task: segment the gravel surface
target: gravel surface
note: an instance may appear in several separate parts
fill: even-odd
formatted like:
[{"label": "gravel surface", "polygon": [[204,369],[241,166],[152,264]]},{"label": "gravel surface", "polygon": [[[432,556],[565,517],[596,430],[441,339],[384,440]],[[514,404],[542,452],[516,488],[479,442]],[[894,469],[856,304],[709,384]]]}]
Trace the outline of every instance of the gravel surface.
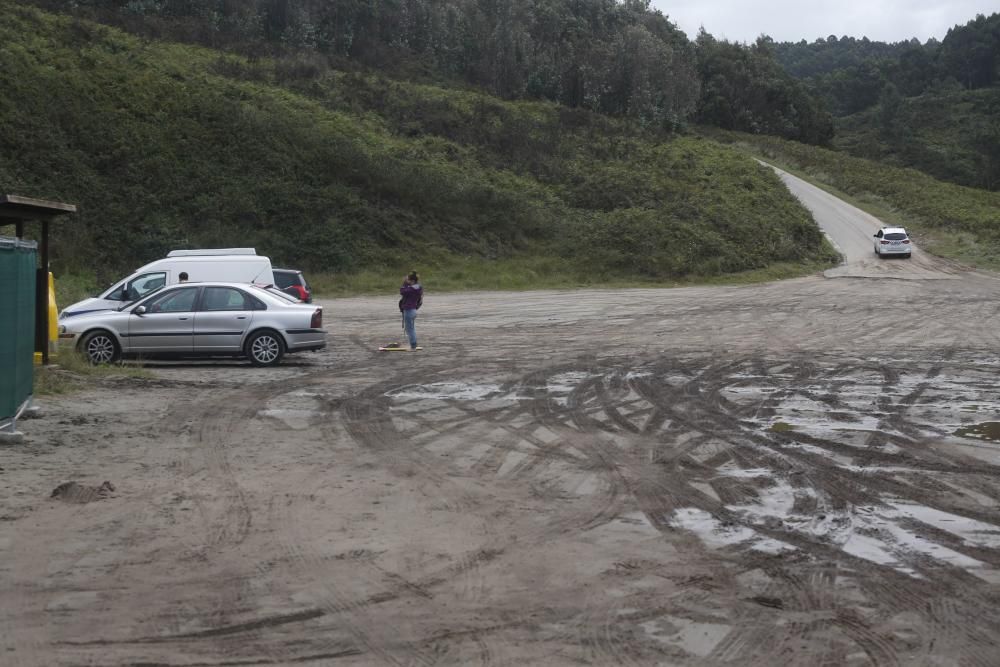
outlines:
[{"label": "gravel surface", "polygon": [[[401,339],[394,296],[323,301],[332,338],[328,351],[291,357],[278,369],[260,370],[239,362],[151,364],[156,380],[117,379],[78,394],[45,400],[45,419],[24,423],[30,444],[0,450],[0,662],[12,665],[613,665],[994,665],[1000,663],[1000,411],[997,313],[1000,280],[916,255],[874,265],[916,279],[869,278],[860,258],[835,275],[740,287],[434,295],[432,278],[418,324],[422,353],[379,353],[376,346]],[[92,488],[110,480],[115,494],[80,505],[49,498],[54,487],[71,480]]]}]

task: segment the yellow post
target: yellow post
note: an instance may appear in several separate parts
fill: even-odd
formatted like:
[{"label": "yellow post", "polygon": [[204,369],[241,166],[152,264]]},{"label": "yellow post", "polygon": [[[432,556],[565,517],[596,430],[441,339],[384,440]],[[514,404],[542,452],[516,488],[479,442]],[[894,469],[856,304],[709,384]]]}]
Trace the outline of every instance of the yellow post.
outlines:
[{"label": "yellow post", "polygon": [[50,357],[58,355],[58,311],[55,294],[53,273],[49,271],[48,276],[48,324],[49,328],[48,335]]},{"label": "yellow post", "polygon": [[[48,276],[48,326],[49,324],[48,338],[49,354],[50,358],[57,355],[58,351],[58,311],[55,297],[54,282],[54,275],[49,271]],[[42,354],[39,352],[34,352],[34,363],[39,366],[42,362]]]}]

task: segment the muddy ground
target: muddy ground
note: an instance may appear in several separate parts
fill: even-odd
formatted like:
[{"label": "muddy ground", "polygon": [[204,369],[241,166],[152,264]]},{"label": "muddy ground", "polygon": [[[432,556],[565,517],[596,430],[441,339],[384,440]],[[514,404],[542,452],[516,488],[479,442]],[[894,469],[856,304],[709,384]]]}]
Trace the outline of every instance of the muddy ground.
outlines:
[{"label": "muddy ground", "polygon": [[[429,295],[418,323],[423,353],[377,353],[376,345],[400,339],[392,297],[324,301],[332,340],[327,352],[293,357],[277,370],[258,370],[238,362],[154,364],[155,380],[112,380],[85,392],[44,400],[46,419],[21,423],[31,442],[0,450],[0,665],[197,665],[1000,665],[1000,397],[998,393],[1000,280],[925,260],[875,263],[880,278],[818,277],[746,287]],[[49,497],[54,488],[72,480],[94,491],[84,503]]]}]

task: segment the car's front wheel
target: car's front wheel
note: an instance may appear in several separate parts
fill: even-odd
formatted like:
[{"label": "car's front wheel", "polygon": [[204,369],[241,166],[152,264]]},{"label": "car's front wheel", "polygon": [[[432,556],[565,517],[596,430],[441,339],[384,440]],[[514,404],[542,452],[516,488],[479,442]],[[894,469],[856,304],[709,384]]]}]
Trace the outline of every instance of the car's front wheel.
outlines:
[{"label": "car's front wheel", "polygon": [[85,335],[80,344],[80,350],[90,363],[95,365],[115,363],[121,357],[121,349],[115,337],[107,331],[97,330]]},{"label": "car's front wheel", "polygon": [[246,355],[254,366],[272,366],[279,363],[284,353],[284,344],[279,334],[270,330],[264,330],[253,333],[246,343]]}]

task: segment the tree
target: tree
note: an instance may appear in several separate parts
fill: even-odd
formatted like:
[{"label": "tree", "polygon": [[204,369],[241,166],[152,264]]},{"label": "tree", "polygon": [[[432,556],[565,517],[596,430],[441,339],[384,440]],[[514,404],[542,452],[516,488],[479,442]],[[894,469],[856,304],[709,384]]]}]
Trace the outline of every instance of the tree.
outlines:
[{"label": "tree", "polygon": [[699,72],[702,80],[702,92],[697,113],[699,121],[728,129],[757,133],[773,134],[787,138],[817,144],[827,144],[833,135],[832,120],[822,106],[802,84],[783,71],[773,54],[773,42],[764,36],[751,47],[717,40],[703,29],[696,39]]},{"label": "tree", "polygon": [[900,134],[898,125],[903,98],[899,91],[893,83],[887,82],[880,95],[878,112],[879,132],[884,139],[891,144],[896,143]]},{"label": "tree", "polygon": [[982,187],[989,190],[1000,190],[1000,96],[990,106],[987,116],[989,120],[986,129],[977,135],[976,140],[979,156],[979,161],[982,177]]}]

